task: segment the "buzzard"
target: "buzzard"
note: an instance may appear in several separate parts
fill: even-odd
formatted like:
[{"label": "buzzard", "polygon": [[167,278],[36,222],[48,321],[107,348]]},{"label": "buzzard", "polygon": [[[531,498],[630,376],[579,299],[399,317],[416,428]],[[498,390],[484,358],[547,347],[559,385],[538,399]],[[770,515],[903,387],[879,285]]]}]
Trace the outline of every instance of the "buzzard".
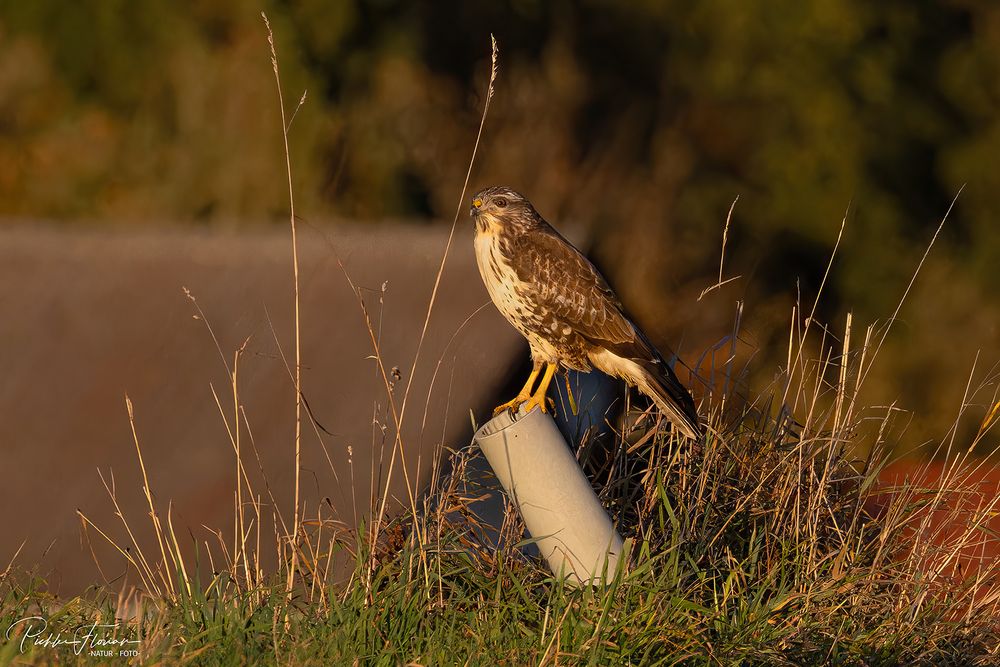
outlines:
[{"label": "buzzard", "polygon": [[[695,440],[702,431],[693,400],[659,352],[624,312],[619,300],[593,264],[540,216],[527,198],[507,187],[490,187],[473,196],[471,213],[476,225],[475,248],[478,267],[492,301],[508,321],[528,340],[534,367],[519,395],[494,411],[538,408],[546,412],[546,392],[555,372],[560,368],[590,371],[593,367],[624,380],[650,398],[678,432]],[[535,393],[530,392],[544,365],[544,373]]]}]

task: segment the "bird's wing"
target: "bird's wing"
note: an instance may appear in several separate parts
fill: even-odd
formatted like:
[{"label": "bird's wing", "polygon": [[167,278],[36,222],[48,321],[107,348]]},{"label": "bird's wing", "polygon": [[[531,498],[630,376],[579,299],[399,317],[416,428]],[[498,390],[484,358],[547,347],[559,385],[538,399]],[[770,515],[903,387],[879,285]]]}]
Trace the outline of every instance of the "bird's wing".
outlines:
[{"label": "bird's wing", "polygon": [[550,228],[520,235],[513,244],[512,263],[522,283],[530,286],[532,299],[537,307],[548,312],[595,344],[617,345],[635,342],[639,336],[634,326],[624,314],[620,302],[603,277],[585,256],[554,230]]},{"label": "bird's wing", "polygon": [[[520,236],[514,245],[514,267],[520,281],[530,287],[532,306],[556,317],[560,324],[567,325],[596,347],[611,354],[612,361],[606,371],[623,377],[649,395],[660,408],[688,437],[697,438],[700,431],[698,414],[692,398],[659,352],[624,313],[620,301],[594,266],[577,250],[554,230],[534,230]],[[627,359],[631,364],[620,364]]]}]

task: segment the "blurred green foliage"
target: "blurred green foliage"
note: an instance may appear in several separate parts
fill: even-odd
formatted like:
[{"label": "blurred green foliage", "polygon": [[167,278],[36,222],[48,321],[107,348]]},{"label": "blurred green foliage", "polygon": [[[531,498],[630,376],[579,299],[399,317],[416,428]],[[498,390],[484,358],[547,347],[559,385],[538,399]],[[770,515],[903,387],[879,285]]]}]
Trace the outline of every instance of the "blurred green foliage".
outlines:
[{"label": "blurred green foliage", "polygon": [[[308,219],[450,218],[471,151],[489,65],[489,34],[495,32],[501,47],[501,79],[475,175],[477,185],[505,182],[526,192],[550,220],[580,222],[594,233],[595,255],[655,337],[691,330],[689,312],[705,323],[691,334],[702,341],[721,330],[721,321],[692,311],[691,303],[715,269],[726,211],[737,195],[726,274],[744,274],[720,299],[747,298],[762,321],[785,321],[796,288],[810,305],[847,207],[849,220],[822,314],[838,326],[849,308],[867,322],[890,315],[924,246],[960,186],[968,184],[929,267],[920,309],[898,327],[884,399],[906,393],[911,408],[935,410],[944,389],[960,390],[978,348],[992,364],[1000,354],[996,266],[1000,253],[1000,171],[993,165],[1000,150],[1000,5],[990,0],[758,2],[719,0],[420,2],[394,0],[208,1],[182,4],[164,0],[84,2],[1,0],[0,5],[0,216],[127,221],[185,220],[232,224],[281,218],[286,205],[277,103],[260,11],[267,12],[275,29],[288,107],[309,89],[291,134],[298,207]],[[781,333],[754,341],[762,347],[778,347]]]}]

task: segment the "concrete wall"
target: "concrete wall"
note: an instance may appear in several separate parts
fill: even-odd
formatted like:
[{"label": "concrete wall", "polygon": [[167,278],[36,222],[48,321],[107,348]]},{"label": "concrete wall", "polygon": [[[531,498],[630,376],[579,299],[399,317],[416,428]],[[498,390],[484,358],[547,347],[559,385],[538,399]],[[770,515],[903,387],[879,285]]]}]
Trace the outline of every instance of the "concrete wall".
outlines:
[{"label": "concrete wall", "polygon": [[[290,521],[294,463],[294,390],[274,337],[293,364],[291,249],[287,228],[235,233],[184,230],[94,231],[15,225],[0,229],[0,465],[4,482],[0,490],[0,559],[3,567],[25,539],[18,563],[38,568],[62,594],[123,574],[125,562],[90,531],[103,575],[82,540],[77,508],[120,541],[126,538],[97,472],[101,469],[145,548],[154,547],[124,395],[135,403],[135,423],[158,510],[164,514],[170,501],[181,542],[215,540],[204,525],[232,536],[236,463],[227,431],[212,394],[213,385],[232,423],[231,384],[216,345],[181,287],[187,287],[207,316],[227,363],[246,339],[239,369],[240,396],[269,484],[286,518]],[[338,255],[359,288],[378,331],[384,365],[401,369],[392,393],[399,409],[448,229],[439,227],[303,227],[300,231],[303,390],[315,416],[330,435],[303,423],[302,497],[312,517],[320,504],[350,525],[367,513],[373,477],[384,479],[395,431],[362,312],[336,260]],[[437,445],[465,446],[472,433],[471,413],[484,422],[495,399],[526,356],[526,346],[490,305],[475,314],[488,301],[471,250],[471,229],[460,224],[406,406],[402,438],[411,482],[426,476]],[[248,474],[263,491],[255,457],[247,456]],[[390,490],[395,499],[407,498],[400,472]],[[249,433],[243,426],[242,447],[249,448]]]}]

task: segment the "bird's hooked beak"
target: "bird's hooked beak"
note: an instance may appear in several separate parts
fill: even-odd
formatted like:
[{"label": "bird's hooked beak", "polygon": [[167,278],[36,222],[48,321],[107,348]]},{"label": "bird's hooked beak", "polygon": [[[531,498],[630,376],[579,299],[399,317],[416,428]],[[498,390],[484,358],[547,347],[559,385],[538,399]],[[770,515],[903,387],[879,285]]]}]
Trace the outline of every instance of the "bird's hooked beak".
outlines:
[{"label": "bird's hooked beak", "polygon": [[481,211],[481,208],[483,204],[483,200],[479,198],[474,198],[472,204],[470,211],[470,215],[474,218],[478,216]]}]

